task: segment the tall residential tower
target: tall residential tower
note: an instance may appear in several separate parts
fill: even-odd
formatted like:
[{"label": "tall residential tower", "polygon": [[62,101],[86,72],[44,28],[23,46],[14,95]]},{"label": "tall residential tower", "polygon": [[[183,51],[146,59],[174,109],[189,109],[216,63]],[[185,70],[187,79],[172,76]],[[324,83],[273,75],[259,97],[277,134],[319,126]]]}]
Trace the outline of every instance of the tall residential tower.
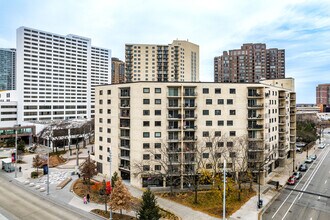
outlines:
[{"label": "tall residential tower", "polygon": [[0,90],[15,90],[16,86],[15,82],[16,80],[16,49],[10,49],[0,48]]},{"label": "tall residential tower", "polygon": [[266,44],[259,43],[255,44],[249,43],[251,44],[243,44],[240,49],[236,49],[223,52],[223,55],[214,58],[214,82],[258,82],[263,79],[276,79],[285,78],[285,50],[276,48],[266,49]]},{"label": "tall residential tower", "polygon": [[165,82],[170,81],[186,81],[195,82],[199,81],[199,46],[190,42],[181,40],[174,40],[172,44],[166,45],[140,44],[125,44],[125,56],[126,74],[127,82],[146,81],[161,81]]},{"label": "tall residential tower", "polygon": [[17,31],[17,88],[19,88],[17,93],[18,103],[18,122],[23,121],[57,120],[83,118],[89,118],[93,117],[94,111],[94,90],[96,85],[106,84],[110,84],[111,54],[111,50],[92,46],[91,39],[70,34],[65,36],[25,27],[19,27]]},{"label": "tall residential tower", "polygon": [[316,103],[320,108],[321,112],[330,112],[330,84],[319,84],[316,88]]},{"label": "tall residential tower", "polygon": [[125,78],[125,63],[117,58],[113,57],[112,60],[111,77],[111,83],[113,84],[124,83],[126,81]]}]

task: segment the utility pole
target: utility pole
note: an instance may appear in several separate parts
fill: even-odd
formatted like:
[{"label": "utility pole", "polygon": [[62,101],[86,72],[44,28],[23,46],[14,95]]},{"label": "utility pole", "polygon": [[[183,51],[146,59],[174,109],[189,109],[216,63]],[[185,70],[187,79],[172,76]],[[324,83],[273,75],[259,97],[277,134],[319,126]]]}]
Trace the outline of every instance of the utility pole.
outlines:
[{"label": "utility pole", "polygon": [[[111,165],[112,167],[112,154],[111,147],[110,145],[109,152],[109,156],[110,170],[110,184],[111,182],[112,176],[112,172],[111,167],[112,169]],[[112,215],[112,207],[110,204],[110,220],[113,220]],[[111,198],[112,192],[110,192],[110,200],[111,202]]]},{"label": "utility pole", "polygon": [[48,150],[47,165],[47,195],[49,195],[49,189],[50,185],[49,187],[50,183],[49,181],[50,165],[50,155],[49,153],[53,146],[52,135],[53,137],[53,133],[52,124],[50,128],[50,133],[49,138],[50,144],[49,142],[50,148]]},{"label": "utility pole", "polygon": [[226,218],[226,160],[224,160],[224,168],[223,173],[224,171],[223,180],[224,187],[223,190],[223,220],[227,219]]},{"label": "utility pole", "polygon": [[17,137],[17,128],[21,126],[19,123],[18,125],[16,125],[14,126],[15,132],[15,150],[16,148],[15,157],[15,178],[17,178],[17,168],[18,152]]}]

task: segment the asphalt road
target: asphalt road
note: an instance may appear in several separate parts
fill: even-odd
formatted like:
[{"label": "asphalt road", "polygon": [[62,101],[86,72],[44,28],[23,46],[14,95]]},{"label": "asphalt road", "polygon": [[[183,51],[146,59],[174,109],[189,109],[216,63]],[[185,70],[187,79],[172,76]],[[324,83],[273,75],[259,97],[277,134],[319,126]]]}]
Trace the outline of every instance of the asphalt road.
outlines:
[{"label": "asphalt road", "polygon": [[316,153],[319,157],[311,164],[309,164],[307,172],[303,172],[303,176],[295,186],[286,186],[278,197],[265,212],[262,217],[262,219],[271,220],[285,220],[283,219],[292,220],[330,220],[330,143],[330,137],[327,133],[325,136],[324,134],[326,146],[324,149],[317,149]]},{"label": "asphalt road", "polygon": [[3,215],[0,215],[0,219],[6,219],[14,220],[18,219],[23,220],[60,220],[91,219],[98,219],[97,217],[85,212],[79,211],[67,205],[53,202],[49,200],[46,196],[42,197],[38,196],[19,186],[4,176],[0,175],[0,213]]}]

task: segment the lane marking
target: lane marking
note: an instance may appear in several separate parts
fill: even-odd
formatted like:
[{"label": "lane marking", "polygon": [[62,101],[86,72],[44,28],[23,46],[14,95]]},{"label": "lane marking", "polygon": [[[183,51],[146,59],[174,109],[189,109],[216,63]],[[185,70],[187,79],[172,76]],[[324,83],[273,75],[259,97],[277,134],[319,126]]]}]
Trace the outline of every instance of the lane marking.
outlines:
[{"label": "lane marking", "polygon": [[324,184],[328,183],[327,182],[327,181],[326,179]]},{"label": "lane marking", "polygon": [[[311,176],[314,177],[314,175],[315,175],[317,171],[320,167],[322,163],[325,159],[327,155],[330,151],[328,149],[328,151],[319,162],[317,165],[317,166],[316,170],[315,168],[312,174],[308,179],[308,180],[304,185],[302,189],[303,192],[308,186],[312,179]],[[294,204],[298,197],[299,195],[299,200],[303,194],[304,193],[299,193],[295,198],[293,202],[292,202],[290,206],[283,217],[282,220],[284,220],[286,216],[287,215]]]}]

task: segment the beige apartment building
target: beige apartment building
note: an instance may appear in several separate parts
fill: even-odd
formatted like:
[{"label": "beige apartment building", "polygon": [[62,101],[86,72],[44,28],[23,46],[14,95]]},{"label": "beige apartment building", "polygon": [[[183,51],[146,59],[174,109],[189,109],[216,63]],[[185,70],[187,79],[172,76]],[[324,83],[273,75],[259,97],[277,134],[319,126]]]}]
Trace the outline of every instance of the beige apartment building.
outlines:
[{"label": "beige apartment building", "polygon": [[130,180],[131,184],[138,187],[144,187],[150,184],[154,186],[167,186],[171,183],[182,186],[190,181],[188,177],[201,171],[220,172],[225,158],[227,162],[228,172],[239,173],[240,163],[245,163],[257,178],[259,166],[261,171],[261,182],[265,182],[266,178],[276,167],[283,166],[294,157],[296,134],[295,120],[296,102],[293,79],[283,79],[281,80],[268,80],[257,83],[165,82],[139,82],[98,86],[96,94],[95,141],[95,157],[98,171],[108,176],[110,171],[109,154],[111,147],[112,157],[112,172],[117,172],[125,179]]},{"label": "beige apartment building", "polygon": [[146,81],[160,81],[164,82],[173,81],[190,81],[195,82],[199,81],[199,46],[190,42],[182,40],[175,40],[170,44],[166,45],[146,44],[125,44],[125,52],[126,78],[127,82]]}]

